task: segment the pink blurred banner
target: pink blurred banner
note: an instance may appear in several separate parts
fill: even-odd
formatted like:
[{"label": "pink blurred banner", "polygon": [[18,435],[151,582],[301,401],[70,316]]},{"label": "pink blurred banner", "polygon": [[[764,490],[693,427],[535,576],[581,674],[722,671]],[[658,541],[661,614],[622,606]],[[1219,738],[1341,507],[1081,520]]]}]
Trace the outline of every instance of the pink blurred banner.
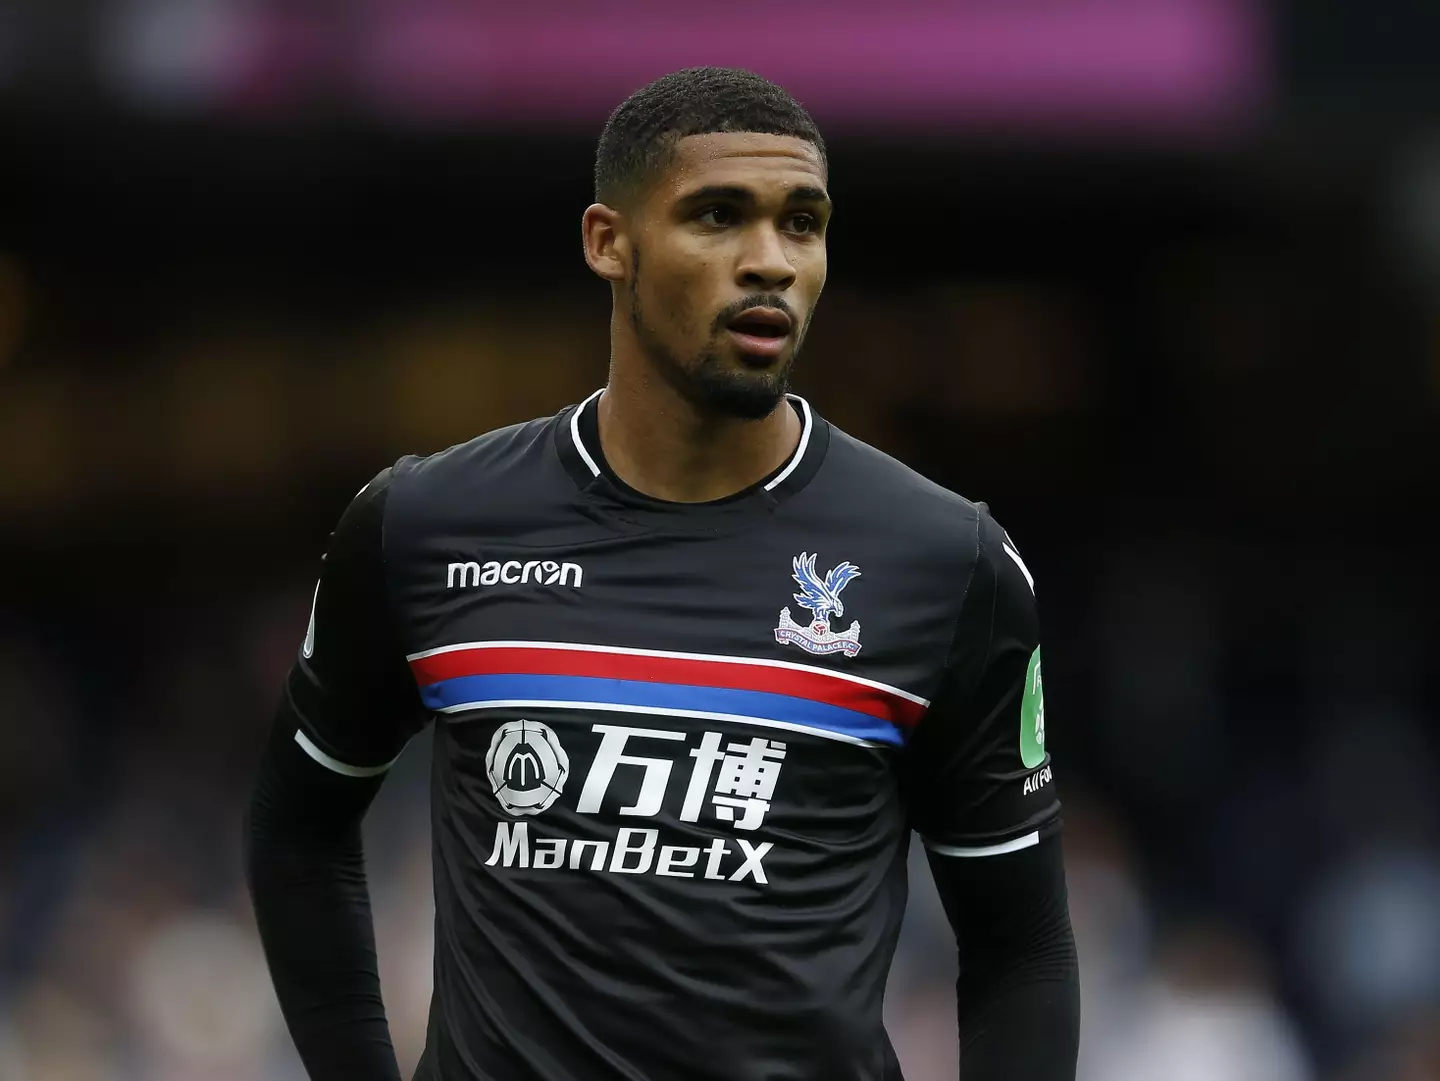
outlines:
[{"label": "pink blurred banner", "polygon": [[1046,127],[1216,128],[1240,123],[1263,107],[1269,80],[1262,15],[1249,0],[900,0],[882,4],[792,0],[782,5],[736,0],[717,8],[688,3],[622,2],[508,4],[371,0],[340,36],[297,25],[293,9],[256,34],[231,86],[231,103],[263,108],[283,101],[298,84],[314,89],[317,65],[379,111],[417,119],[467,120],[502,126],[543,122],[594,126],[629,92],[666,71],[702,63],[746,67],[781,82],[827,123],[865,128]]}]

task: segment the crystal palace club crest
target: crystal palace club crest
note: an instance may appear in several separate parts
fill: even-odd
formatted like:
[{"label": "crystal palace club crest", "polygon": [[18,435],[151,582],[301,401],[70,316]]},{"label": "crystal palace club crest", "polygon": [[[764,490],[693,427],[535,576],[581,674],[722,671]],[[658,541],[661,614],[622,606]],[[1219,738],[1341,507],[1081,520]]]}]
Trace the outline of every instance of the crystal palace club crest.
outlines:
[{"label": "crystal palace club crest", "polygon": [[791,643],[816,655],[840,653],[853,658],[860,650],[860,623],[853,620],[847,629],[838,632],[831,629],[830,618],[844,615],[844,607],[840,595],[851,580],[860,576],[860,569],[852,563],[841,562],[820,578],[815,569],[816,554],[802,553],[793,559],[793,577],[802,590],[792,596],[801,607],[810,611],[811,619],[806,623],[796,623],[788,606],[781,610],[779,624],[774,630],[776,641],[781,644]]}]

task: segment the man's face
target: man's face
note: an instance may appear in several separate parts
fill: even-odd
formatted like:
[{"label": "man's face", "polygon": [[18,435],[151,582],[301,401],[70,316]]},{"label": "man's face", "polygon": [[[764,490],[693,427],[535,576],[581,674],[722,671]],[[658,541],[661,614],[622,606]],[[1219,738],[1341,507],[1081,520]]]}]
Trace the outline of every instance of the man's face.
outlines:
[{"label": "man's face", "polygon": [[629,317],[642,349],[664,378],[693,403],[706,410],[753,419],[768,415],[785,395],[792,366],[825,281],[827,264],[825,232],[830,212],[822,161],[814,145],[798,138],[758,133],[716,133],[686,137],[677,143],[675,160],[630,215]]}]

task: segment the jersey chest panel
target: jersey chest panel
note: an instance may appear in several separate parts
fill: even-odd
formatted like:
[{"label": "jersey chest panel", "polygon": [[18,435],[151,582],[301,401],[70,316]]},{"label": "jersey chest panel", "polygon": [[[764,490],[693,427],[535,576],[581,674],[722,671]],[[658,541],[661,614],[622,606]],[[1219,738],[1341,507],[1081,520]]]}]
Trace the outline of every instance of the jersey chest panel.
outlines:
[{"label": "jersey chest panel", "polygon": [[401,579],[401,621],[410,639],[412,672],[439,724],[436,788],[452,794],[447,823],[469,851],[489,851],[493,870],[642,873],[664,879],[765,886],[782,877],[832,898],[840,868],[889,866],[905,830],[894,767],[908,730],[925,711],[924,698],[904,687],[922,682],[927,640],[941,654],[947,614],[941,600],[911,587],[913,567],[890,574],[878,545],[847,560],[801,558],[827,542],[811,527],[770,523],[763,536],[701,532],[599,537],[560,549],[427,541],[410,579]]}]

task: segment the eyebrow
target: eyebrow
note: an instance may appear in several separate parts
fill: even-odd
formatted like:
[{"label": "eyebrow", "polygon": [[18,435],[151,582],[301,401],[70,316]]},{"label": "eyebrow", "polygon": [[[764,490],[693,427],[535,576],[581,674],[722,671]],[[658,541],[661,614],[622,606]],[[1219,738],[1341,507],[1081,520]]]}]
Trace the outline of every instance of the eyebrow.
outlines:
[{"label": "eyebrow", "polygon": [[793,202],[800,201],[829,203],[830,199],[827,192],[822,188],[810,186],[803,186],[791,189],[787,196],[787,201]]},{"label": "eyebrow", "polygon": [[[711,199],[722,199],[744,204],[753,204],[756,200],[754,193],[749,189],[740,186],[728,185],[708,185],[684,196],[682,202],[689,203]],[[786,203],[805,202],[829,203],[830,199],[824,189],[812,186],[798,186],[790,189],[786,194]]]}]

